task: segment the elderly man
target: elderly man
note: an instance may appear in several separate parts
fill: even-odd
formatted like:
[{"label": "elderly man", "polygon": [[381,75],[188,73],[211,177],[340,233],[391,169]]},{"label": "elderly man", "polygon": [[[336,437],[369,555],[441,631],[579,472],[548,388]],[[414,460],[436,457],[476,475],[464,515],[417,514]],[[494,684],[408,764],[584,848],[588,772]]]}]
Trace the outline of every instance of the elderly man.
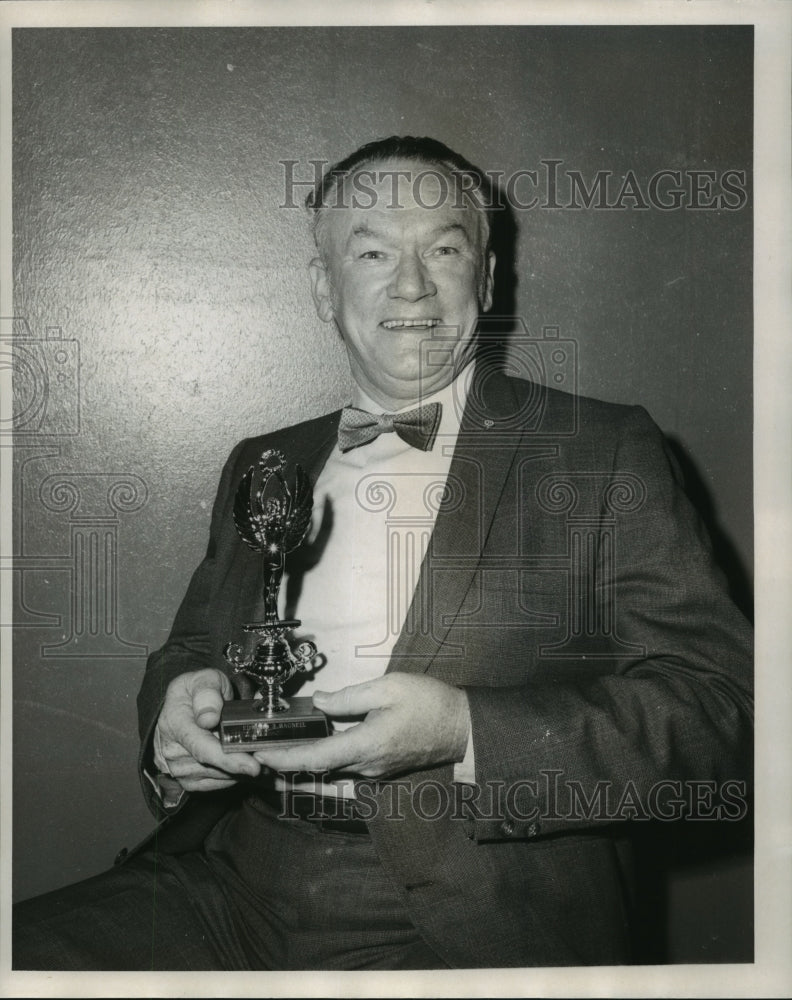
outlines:
[{"label": "elderly man", "polygon": [[[328,171],[309,200],[319,255],[310,264],[311,289],[320,319],[337,324],[356,387],[350,408],[239,444],[222,472],[206,558],[196,571],[165,646],[150,658],[140,696],[142,785],[161,826],[111,873],[18,907],[15,968],[228,969],[389,969],[618,963],[629,961],[634,894],[627,820],[738,811],[750,754],[751,704],[749,632],[725,594],[692,511],[679,488],[660,433],[643,411],[576,397],[495,371],[478,320],[491,305],[495,263],[489,240],[495,199],[483,175],[457,154],[434,140],[396,137],[367,145]],[[303,466],[314,484],[315,516],[306,549],[289,564],[288,614],[301,617],[322,654],[300,688],[330,720],[332,735],[299,744],[227,754],[216,735],[223,704],[236,696],[223,647],[260,613],[262,558],[244,546],[233,523],[234,498],[240,479],[268,448]]]}]

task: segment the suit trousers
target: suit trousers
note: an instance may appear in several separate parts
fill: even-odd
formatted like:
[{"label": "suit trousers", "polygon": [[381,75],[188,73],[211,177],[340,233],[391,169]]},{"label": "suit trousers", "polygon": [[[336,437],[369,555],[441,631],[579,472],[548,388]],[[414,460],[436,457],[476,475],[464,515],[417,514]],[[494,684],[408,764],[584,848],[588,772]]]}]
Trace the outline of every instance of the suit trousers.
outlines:
[{"label": "suit trousers", "polygon": [[209,835],[202,851],[176,855],[157,852],[156,844],[109,872],[14,906],[12,968],[19,970],[183,971],[415,969],[448,968],[415,931],[398,892],[382,867],[368,836],[329,831],[301,820],[279,818],[270,806],[257,799],[248,799],[239,811],[226,815]]}]

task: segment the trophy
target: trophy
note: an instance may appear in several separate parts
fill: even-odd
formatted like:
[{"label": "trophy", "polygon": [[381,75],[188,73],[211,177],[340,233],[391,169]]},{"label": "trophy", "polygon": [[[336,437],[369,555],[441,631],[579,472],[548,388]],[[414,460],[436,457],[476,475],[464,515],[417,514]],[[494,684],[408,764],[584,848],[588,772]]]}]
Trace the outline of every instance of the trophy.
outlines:
[{"label": "trophy", "polygon": [[298,672],[309,670],[317,650],[313,642],[303,641],[294,650],[286,634],[301,624],[299,620],[279,620],[277,602],[287,554],[302,543],[310,523],[313,501],[310,481],[300,466],[295,466],[293,483],[287,483],[284,456],[280,451],[267,450],[242,478],[235,497],[233,515],[236,528],[244,542],[264,559],[264,621],[243,625],[243,631],[261,636],[248,659],[239,645],[229,642],[224,649],[224,656],[236,675],[242,674],[254,681],[256,698],[226,702],[220,721],[221,745],[226,752],[255,750],[274,745],[282,746],[328,736],[328,724],[325,715],[313,705],[310,697],[294,697],[289,704],[282,696],[282,685]]}]

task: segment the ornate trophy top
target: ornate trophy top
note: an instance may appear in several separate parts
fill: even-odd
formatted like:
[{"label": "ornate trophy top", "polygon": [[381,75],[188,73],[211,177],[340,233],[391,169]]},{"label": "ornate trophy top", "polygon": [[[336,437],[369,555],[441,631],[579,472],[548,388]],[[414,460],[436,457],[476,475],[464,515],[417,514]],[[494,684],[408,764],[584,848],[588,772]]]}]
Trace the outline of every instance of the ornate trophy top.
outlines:
[{"label": "ornate trophy top", "polygon": [[263,554],[273,566],[303,541],[309,527],[313,505],[313,495],[310,481],[300,465],[294,466],[294,478],[291,486],[287,481],[285,469],[286,459],[280,451],[269,449],[262,454],[257,464],[250,467],[243,477],[236,494],[233,511],[234,522],[241,537],[250,548]]}]

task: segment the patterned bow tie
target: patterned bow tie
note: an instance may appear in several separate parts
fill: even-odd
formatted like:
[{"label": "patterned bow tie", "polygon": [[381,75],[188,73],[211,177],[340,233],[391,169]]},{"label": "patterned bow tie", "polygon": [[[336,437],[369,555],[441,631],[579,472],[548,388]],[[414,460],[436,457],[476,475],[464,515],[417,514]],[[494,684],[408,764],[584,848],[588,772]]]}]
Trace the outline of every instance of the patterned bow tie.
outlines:
[{"label": "patterned bow tie", "polygon": [[345,452],[376,439],[382,432],[394,432],[403,440],[412,446],[424,451],[431,450],[438,430],[443,406],[436,402],[426,404],[406,412],[394,414],[373,414],[355,407],[347,407],[342,410],[338,433],[338,440],[341,451]]}]

